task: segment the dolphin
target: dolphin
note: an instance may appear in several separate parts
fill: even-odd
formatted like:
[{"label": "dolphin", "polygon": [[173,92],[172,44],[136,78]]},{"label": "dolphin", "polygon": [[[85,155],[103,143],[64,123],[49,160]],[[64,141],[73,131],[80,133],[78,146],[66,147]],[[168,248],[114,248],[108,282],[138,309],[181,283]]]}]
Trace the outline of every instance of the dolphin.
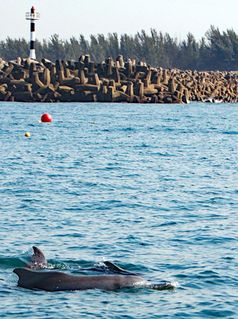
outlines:
[{"label": "dolphin", "polygon": [[[37,247],[33,245],[33,254],[31,257],[31,261],[23,268],[17,268],[12,271],[19,277],[18,286],[30,289],[39,289],[49,291],[74,290],[99,289],[106,290],[116,290],[124,288],[142,287],[160,290],[176,288],[176,284],[169,282],[163,282],[156,284],[154,284],[146,280],[136,273],[130,272],[116,265],[109,261],[105,261],[103,262],[110,274],[96,275],[73,275],[59,271],[37,271],[38,269],[47,268],[47,261],[42,251]],[[99,271],[99,268],[91,268],[82,270],[92,270]]]},{"label": "dolphin", "polygon": [[110,271],[114,273],[116,273],[126,275],[137,275],[136,273],[128,271],[120,267],[109,261],[103,261],[103,263],[108,269]]},{"label": "dolphin", "polygon": [[124,269],[120,267],[109,261],[101,261],[102,265],[98,265],[93,267],[87,268],[81,268],[80,271],[92,271],[108,273],[114,273],[126,275],[138,275],[138,274]]},{"label": "dolphin", "polygon": [[158,290],[171,289],[175,288],[174,284],[169,282],[165,282],[158,284],[153,284],[141,277],[140,276],[128,274],[128,275],[117,274],[99,275],[82,275],[78,276],[69,274],[63,272],[55,271],[40,271],[34,270],[27,268],[16,268],[12,271],[19,277],[18,286],[29,289],[38,289],[47,291],[51,292],[55,291],[74,290],[100,289],[103,290],[112,291],[125,288],[137,288],[141,287],[154,289]]},{"label": "dolphin", "polygon": [[31,269],[35,269],[46,268],[47,266],[47,261],[43,253],[38,247],[34,246],[32,247],[33,251],[33,255],[31,257],[30,263],[27,264],[26,267]]}]

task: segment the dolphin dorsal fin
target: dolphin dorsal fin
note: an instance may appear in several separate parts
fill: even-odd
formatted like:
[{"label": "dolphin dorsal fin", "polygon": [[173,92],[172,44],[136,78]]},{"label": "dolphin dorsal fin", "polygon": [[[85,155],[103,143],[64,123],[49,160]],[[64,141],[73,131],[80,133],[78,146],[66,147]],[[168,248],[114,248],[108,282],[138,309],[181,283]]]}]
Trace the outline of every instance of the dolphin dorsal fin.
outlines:
[{"label": "dolphin dorsal fin", "polygon": [[34,246],[32,247],[34,252],[32,256],[31,257],[31,263],[29,264],[29,268],[43,268],[47,266],[47,262],[45,257],[43,253],[38,247]]},{"label": "dolphin dorsal fin", "polygon": [[120,274],[131,275],[135,275],[135,273],[130,272],[120,267],[109,261],[105,261],[103,262],[107,267],[108,269],[116,273]]},{"label": "dolphin dorsal fin", "polygon": [[31,275],[30,277],[31,271],[31,270],[27,268],[16,268],[12,271],[19,277],[18,281],[18,285],[24,287],[28,287],[29,284],[31,280]]}]

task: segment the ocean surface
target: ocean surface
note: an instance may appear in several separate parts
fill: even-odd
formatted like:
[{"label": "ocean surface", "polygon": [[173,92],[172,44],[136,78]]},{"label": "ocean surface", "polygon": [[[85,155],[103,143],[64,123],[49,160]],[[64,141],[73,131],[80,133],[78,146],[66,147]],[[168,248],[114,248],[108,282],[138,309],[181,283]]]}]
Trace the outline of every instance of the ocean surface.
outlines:
[{"label": "ocean surface", "polygon": [[[238,104],[141,105],[123,104],[82,104],[78,103],[44,104],[0,103],[0,201],[0,318],[82,318],[86,319],[101,318],[151,319],[156,318],[238,318]],[[146,278],[154,282],[165,280],[179,283],[175,290],[157,291],[144,288],[107,292],[101,290],[50,292],[23,289],[17,286],[17,277],[13,272],[13,268],[23,266],[31,254],[33,244],[42,249],[49,261],[49,267],[74,273],[82,273],[84,268],[100,266],[105,259],[131,271],[140,273]],[[38,122],[43,112],[49,112],[55,120],[50,124]],[[30,132],[31,138],[24,137],[25,132]]]}]

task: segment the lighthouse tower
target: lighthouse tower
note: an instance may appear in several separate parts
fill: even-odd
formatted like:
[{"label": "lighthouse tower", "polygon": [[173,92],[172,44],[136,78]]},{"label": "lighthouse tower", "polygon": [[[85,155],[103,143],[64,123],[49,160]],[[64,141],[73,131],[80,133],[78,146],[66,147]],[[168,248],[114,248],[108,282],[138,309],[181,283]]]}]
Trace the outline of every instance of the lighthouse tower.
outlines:
[{"label": "lighthouse tower", "polygon": [[35,46],[35,21],[38,20],[39,20],[40,16],[39,12],[36,12],[35,8],[33,5],[30,11],[26,13],[26,20],[30,20],[30,52],[29,57],[32,59],[36,59]]}]

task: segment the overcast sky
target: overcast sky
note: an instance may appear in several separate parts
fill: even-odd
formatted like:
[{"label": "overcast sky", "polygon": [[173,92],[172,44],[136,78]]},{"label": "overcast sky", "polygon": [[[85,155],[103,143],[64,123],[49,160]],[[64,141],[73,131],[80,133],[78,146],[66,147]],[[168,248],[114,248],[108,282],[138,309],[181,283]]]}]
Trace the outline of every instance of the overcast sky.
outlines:
[{"label": "overcast sky", "polygon": [[116,32],[120,34],[127,33],[132,35],[143,29],[149,31],[152,27],[163,32],[168,32],[171,36],[176,37],[180,40],[184,39],[189,31],[198,39],[202,37],[212,24],[222,30],[233,28],[238,33],[238,0],[31,0],[0,0],[1,7],[0,38],[2,41],[7,37],[16,38],[23,37],[29,39],[29,21],[25,21],[25,14],[33,4],[40,13],[41,17],[36,26],[36,35],[39,40],[48,39],[52,35],[56,33],[63,39],[67,39],[73,36],[78,37],[79,34],[83,34],[87,37],[91,34],[96,34],[101,33],[106,34]]}]

